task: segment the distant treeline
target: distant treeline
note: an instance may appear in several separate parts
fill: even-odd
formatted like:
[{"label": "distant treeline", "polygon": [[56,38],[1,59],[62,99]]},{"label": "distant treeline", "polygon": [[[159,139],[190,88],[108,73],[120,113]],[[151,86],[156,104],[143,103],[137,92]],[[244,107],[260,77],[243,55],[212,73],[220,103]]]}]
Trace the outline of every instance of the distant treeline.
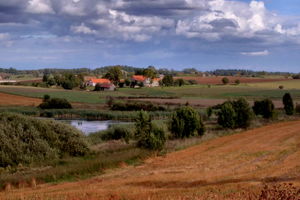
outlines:
[{"label": "distant treeline", "polygon": [[276,75],[289,76],[293,75],[293,73],[285,72],[276,72],[258,71],[249,70],[233,69],[218,69],[216,70],[207,72],[210,74],[218,76],[234,76],[238,75],[243,76],[256,77],[268,75]]},{"label": "distant treeline", "polygon": [[[34,74],[38,76],[40,74],[61,74],[65,73],[80,74],[93,75],[104,74],[108,72],[111,68],[116,66],[121,68],[121,70],[128,72],[126,73],[140,74],[141,71],[146,68],[140,68],[131,66],[123,65],[116,65],[114,66],[108,66],[100,67],[95,69],[85,68],[64,69],[60,68],[49,68],[34,70],[18,70],[14,68],[0,68],[0,73],[15,74],[13,75],[24,74]],[[200,74],[204,73],[209,74],[220,76],[233,76],[237,75],[253,77],[257,77],[267,75],[279,75],[288,76],[297,75],[296,73],[282,72],[278,72],[256,71],[251,70],[233,69],[219,69],[212,71],[202,72],[194,68],[186,68],[182,70],[176,70],[164,68],[156,68],[153,66],[149,66],[148,68],[152,68],[156,70],[158,74],[171,75],[175,76],[179,74]]]}]

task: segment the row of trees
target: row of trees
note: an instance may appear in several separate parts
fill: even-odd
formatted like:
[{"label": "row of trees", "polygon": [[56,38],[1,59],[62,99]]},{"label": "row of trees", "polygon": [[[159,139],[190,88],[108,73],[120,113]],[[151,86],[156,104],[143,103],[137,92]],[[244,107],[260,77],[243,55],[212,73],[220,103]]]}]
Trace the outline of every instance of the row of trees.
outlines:
[{"label": "row of trees", "polygon": [[54,74],[56,75],[49,74],[45,74],[43,77],[43,82],[47,84],[49,86],[54,86],[54,85],[63,87],[64,89],[68,89],[70,90],[76,87],[80,87],[83,88],[84,86],[84,75],[82,74],[75,75],[75,74],[70,73],[67,73],[63,74]]}]

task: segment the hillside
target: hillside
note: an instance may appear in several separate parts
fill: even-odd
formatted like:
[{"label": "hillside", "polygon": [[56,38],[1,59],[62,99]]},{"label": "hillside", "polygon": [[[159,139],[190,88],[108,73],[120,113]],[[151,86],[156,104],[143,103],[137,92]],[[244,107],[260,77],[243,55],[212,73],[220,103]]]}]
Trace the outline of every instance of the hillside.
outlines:
[{"label": "hillside", "polygon": [[300,121],[283,122],[244,132],[240,134],[231,135],[208,141],[196,146],[160,157],[153,158],[146,160],[144,164],[140,166],[124,166],[120,169],[112,171],[108,171],[105,175],[82,181],[58,184],[56,185],[40,185],[35,189],[25,189],[9,191],[0,193],[0,199],[16,199],[22,197],[26,199],[75,199],[197,199],[251,199],[259,194],[264,181],[269,184],[287,182],[300,186]]}]

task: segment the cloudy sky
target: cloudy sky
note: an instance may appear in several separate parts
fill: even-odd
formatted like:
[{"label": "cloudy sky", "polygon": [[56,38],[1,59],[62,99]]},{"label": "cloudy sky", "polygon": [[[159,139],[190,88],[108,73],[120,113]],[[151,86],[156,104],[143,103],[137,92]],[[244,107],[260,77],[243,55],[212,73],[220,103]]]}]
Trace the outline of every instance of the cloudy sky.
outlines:
[{"label": "cloudy sky", "polygon": [[0,0],[0,67],[14,67],[20,69],[33,69],[51,67],[67,68],[84,67],[94,68],[106,65],[122,64],[143,67],[151,65],[176,69],[194,67],[200,70],[209,70],[219,68],[236,68],[260,70],[300,72],[300,5],[299,0],[263,0],[257,1],[243,0],[120,0]]}]

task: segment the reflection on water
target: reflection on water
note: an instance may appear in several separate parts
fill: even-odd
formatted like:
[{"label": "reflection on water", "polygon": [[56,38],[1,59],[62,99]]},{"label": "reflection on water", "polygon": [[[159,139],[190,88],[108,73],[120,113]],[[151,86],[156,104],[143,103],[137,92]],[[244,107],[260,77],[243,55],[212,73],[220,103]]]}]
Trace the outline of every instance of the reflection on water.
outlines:
[{"label": "reflection on water", "polygon": [[121,124],[125,122],[111,121],[95,121],[77,120],[58,120],[65,123],[67,123],[81,131],[85,134],[88,135],[88,134],[100,131],[106,130],[108,129],[110,125],[115,124]]}]

